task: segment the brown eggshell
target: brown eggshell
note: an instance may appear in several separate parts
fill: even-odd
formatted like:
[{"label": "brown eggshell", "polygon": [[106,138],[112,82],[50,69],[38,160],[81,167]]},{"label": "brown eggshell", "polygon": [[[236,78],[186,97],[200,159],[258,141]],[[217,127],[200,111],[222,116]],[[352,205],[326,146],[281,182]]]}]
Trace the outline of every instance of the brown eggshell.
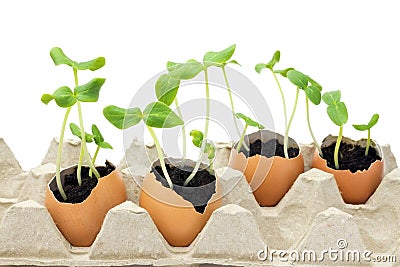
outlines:
[{"label": "brown eggshell", "polygon": [[[299,175],[304,172],[304,164],[303,157],[301,153],[295,158],[288,159],[277,156],[269,158],[263,156],[257,155],[247,158],[242,152],[238,153],[236,149],[232,149],[228,166],[239,171],[243,172],[251,188],[256,199],[261,206],[274,206],[280,201],[290,188]],[[266,130],[264,130],[248,135],[247,142],[253,142],[258,139],[261,139],[264,143],[271,139],[278,139],[280,143],[283,143],[283,136]],[[289,146],[299,147],[293,139],[289,139]]]},{"label": "brown eggshell", "polygon": [[[101,228],[104,219],[108,211],[112,208],[126,201],[127,199],[125,185],[123,181],[122,174],[117,170],[115,170],[107,176],[100,178],[96,186],[91,192],[87,199],[80,203],[75,204],[59,202],[54,196],[48,184],[46,188],[45,201],[45,205],[58,228],[71,245],[81,247],[86,247],[92,244]],[[72,167],[63,171],[70,171]]]},{"label": "brown eggshell", "polygon": [[[349,170],[338,170],[328,167],[326,160],[320,157],[320,156],[317,150],[313,155],[312,167],[333,174],[344,201],[350,204],[364,204],[375,191],[379,185],[383,177],[384,169],[384,165],[383,160],[378,160],[371,164],[368,170],[358,171],[353,173]],[[365,144],[365,140],[354,141],[344,137],[341,142],[347,142],[354,143]],[[376,149],[380,155],[382,154],[378,146],[373,143],[372,147]],[[323,142],[329,144],[332,137],[336,141],[336,137],[329,136],[327,142]]]},{"label": "brown eggshell", "polygon": [[218,184],[218,178],[215,184],[217,192],[213,194],[203,214],[199,213],[194,209],[193,204],[183,198],[170,188],[165,187],[158,181],[153,173],[148,173],[144,179],[140,194],[139,205],[147,210],[158,229],[165,239],[170,245],[180,247],[189,246],[201,231],[213,212],[222,205],[220,188]]}]

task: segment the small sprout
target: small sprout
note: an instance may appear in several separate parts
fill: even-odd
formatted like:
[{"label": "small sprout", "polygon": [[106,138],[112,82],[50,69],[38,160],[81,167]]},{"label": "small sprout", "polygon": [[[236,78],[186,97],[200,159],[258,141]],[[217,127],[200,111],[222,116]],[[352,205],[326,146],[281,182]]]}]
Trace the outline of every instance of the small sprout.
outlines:
[{"label": "small sprout", "polygon": [[152,127],[159,128],[170,128],[181,125],[184,123],[180,117],[176,114],[165,104],[161,102],[152,102],[142,111],[138,108],[125,109],[114,106],[109,106],[103,109],[103,113],[106,119],[115,126],[120,129],[126,129],[137,124],[143,120],[147,127],[149,132],[151,135],[155,144],[163,173],[171,189],[173,188],[172,181],[168,173],[165,165],[164,156],[158,139]]},{"label": "small sprout", "polygon": [[338,136],[334,152],[334,158],[335,168],[339,170],[339,157],[338,159],[339,150],[343,134],[343,126],[348,120],[348,115],[347,108],[344,102],[341,102],[341,91],[337,90],[338,91],[334,91],[323,93],[322,100],[328,105],[327,109],[327,113],[333,123],[340,127]]},{"label": "small sprout", "polygon": [[[78,84],[78,70],[89,70],[94,71],[102,68],[105,64],[105,57],[99,57],[89,61],[83,62],[77,62],[67,57],[61,48],[55,47],[50,50],[50,55],[53,61],[56,66],[63,64],[69,66],[73,69],[75,85],[73,90],[67,86],[63,86],[55,90],[53,94],[42,94],[41,101],[47,106],[53,99],[59,107],[66,108],[64,119],[62,124],[57,153],[56,168],[56,180],[58,189],[63,199],[67,201],[67,197],[62,187],[61,180],[61,165],[62,147],[65,130],[69,115],[72,107],[76,105],[78,109],[78,113],[80,126],[74,125],[71,126],[71,130],[73,134],[81,138],[81,150],[78,165],[77,175],[79,185],[81,185],[81,168],[84,157],[97,178],[100,178],[100,175],[92,163],[85,143],[90,141],[92,137],[84,132],[83,121],[81,107],[81,102],[97,102],[99,97],[99,92],[105,81],[103,78],[95,78],[85,84],[81,85]],[[77,130],[81,132],[79,136]],[[82,139],[82,135],[86,137]]]},{"label": "small sprout", "polygon": [[371,142],[370,131],[373,126],[375,126],[379,119],[379,114],[373,114],[368,124],[363,124],[357,125],[353,124],[353,126],[356,130],[363,131],[368,131],[367,142],[365,152],[365,156],[367,156],[369,151],[370,144]]},{"label": "small sprout", "polygon": [[238,62],[234,60],[230,61],[229,62],[235,51],[236,47],[235,43],[227,48],[218,52],[210,51],[205,54],[203,58],[204,65],[207,67],[214,66],[218,67],[222,67],[229,63],[238,64]]},{"label": "small sprout", "polygon": [[242,119],[244,120],[245,124],[245,126],[241,135],[241,137],[237,146],[237,151],[240,152],[241,147],[243,143],[245,134],[248,127],[249,126],[257,127],[259,129],[264,129],[265,127],[259,123],[253,120],[241,113],[236,113],[237,118]]},{"label": "small sprout", "polygon": [[296,111],[298,95],[301,88],[305,92],[306,108],[306,115],[308,128],[311,136],[313,140],[314,144],[318,150],[320,155],[322,155],[322,151],[316,139],[311,127],[309,107],[309,100],[315,105],[319,105],[321,101],[321,95],[322,87],[314,80],[310,77],[306,75],[301,72],[293,69],[287,71],[286,75],[289,81],[297,87],[296,94],[296,100],[289,123],[286,128],[285,136],[284,141],[284,150],[286,158],[288,158],[287,152],[288,146],[288,135],[291,124]]}]

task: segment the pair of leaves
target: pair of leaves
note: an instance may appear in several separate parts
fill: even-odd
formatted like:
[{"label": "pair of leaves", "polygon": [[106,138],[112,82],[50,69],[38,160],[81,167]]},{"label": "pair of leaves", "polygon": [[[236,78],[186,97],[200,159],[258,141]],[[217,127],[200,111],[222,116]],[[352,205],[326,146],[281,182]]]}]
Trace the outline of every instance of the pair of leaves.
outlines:
[{"label": "pair of leaves", "polygon": [[259,123],[255,121],[241,113],[237,113],[235,114],[237,118],[242,119],[245,121],[246,125],[253,126],[253,127],[257,127],[259,129],[264,129],[265,127]]},{"label": "pair of leaves", "polygon": [[80,70],[89,70],[94,71],[101,68],[105,65],[105,58],[103,57],[99,57],[89,61],[83,62],[79,62],[79,63],[70,59],[70,58],[65,55],[62,49],[58,47],[53,47],[50,52],[50,55],[53,61],[56,66],[59,65],[64,64],[70,66],[75,69]]},{"label": "pair of leaves", "polygon": [[[203,142],[204,136],[204,135],[201,131],[197,130],[193,130],[190,132],[190,136],[192,136],[192,142],[196,147],[201,148]],[[211,160],[215,157],[215,148],[211,143],[207,142],[204,147],[204,149],[203,153],[205,153],[208,155],[208,159]]]},{"label": "pair of leaves", "polygon": [[347,108],[344,102],[341,102],[341,92],[342,91],[338,90],[337,91],[333,91],[324,93],[322,97],[322,100],[328,105],[327,110],[328,115],[332,121],[333,122],[338,126],[341,126],[345,124],[348,120],[348,115]]},{"label": "pair of leaves", "polygon": [[320,104],[321,100],[321,96],[322,86],[321,86],[315,81],[308,76],[294,69],[290,69],[292,70],[287,71],[286,75],[290,82],[292,83],[304,91],[307,97],[313,104],[318,105]]},{"label": "pair of leaves", "polygon": [[142,111],[138,108],[134,108],[126,109],[118,107],[111,105],[104,108],[103,113],[106,119],[112,124],[116,127],[120,129],[126,129],[133,126],[137,124],[143,120],[147,126],[158,128],[171,128],[180,125],[184,123],[180,117],[165,104],[161,102],[152,102]]},{"label": "pair of leaves", "polygon": [[260,74],[263,69],[270,69],[272,72],[276,62],[277,64],[280,60],[280,52],[278,49],[274,54],[271,60],[267,63],[258,63],[255,67],[256,72]]},{"label": "pair of leaves", "polygon": [[[92,126],[92,134],[86,133],[85,132],[85,136],[86,142],[90,143],[94,141],[99,147],[106,149],[113,149],[113,147],[107,142],[105,142],[104,138],[101,133],[97,126],[94,123]],[[82,140],[81,129],[76,124],[72,123],[70,125],[70,129],[73,135],[77,136],[78,138]]]},{"label": "pair of leaves", "polygon": [[99,92],[105,81],[105,78],[94,78],[89,82],[83,85],[75,87],[73,92],[69,87],[65,86],[59,88],[52,94],[46,94],[42,95],[41,101],[46,105],[54,99],[56,103],[59,107],[65,108],[73,106],[77,101],[84,102],[97,102],[99,98]]},{"label": "pair of leaves", "polygon": [[354,125],[353,126],[356,130],[363,131],[369,130],[370,129],[374,126],[375,126],[379,119],[379,114],[373,114],[368,124],[364,124]]}]

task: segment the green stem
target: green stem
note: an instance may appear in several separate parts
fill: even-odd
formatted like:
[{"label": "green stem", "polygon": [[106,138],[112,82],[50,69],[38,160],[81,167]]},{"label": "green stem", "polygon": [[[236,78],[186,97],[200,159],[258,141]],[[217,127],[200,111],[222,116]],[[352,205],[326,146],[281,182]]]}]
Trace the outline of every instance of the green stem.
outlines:
[{"label": "green stem", "polygon": [[[100,150],[100,146],[97,146],[95,153],[92,160],[92,163],[94,166],[99,152]],[[90,169],[89,172],[89,176],[92,177],[92,169]]]},{"label": "green stem", "polygon": [[59,139],[59,141],[57,153],[56,168],[56,181],[58,189],[61,195],[64,200],[68,200],[64,190],[63,189],[61,179],[61,160],[63,144],[64,135],[67,122],[71,109],[71,107],[68,107],[65,114]]},{"label": "green stem", "polygon": [[[187,153],[187,147],[186,142],[187,144],[186,135],[186,131],[184,123],[181,127],[182,132],[183,146],[182,145],[183,153],[183,159],[186,159]],[[180,108],[179,105],[177,97],[176,97],[174,101],[177,111],[179,117],[183,120],[183,116]]]},{"label": "green stem", "polygon": [[291,126],[296,110],[298,101],[299,91],[301,89],[297,88],[296,90],[296,94],[295,101],[293,109],[289,122],[286,127],[284,139],[284,150],[285,158],[289,159],[288,150],[288,144],[289,130]]},{"label": "green stem", "polygon": [[240,135],[240,131],[238,126],[236,117],[235,112],[233,98],[231,90],[227,77],[225,66],[222,66],[221,68],[223,72],[225,83],[228,91],[230,102],[232,113],[234,123],[237,134]]},{"label": "green stem", "polygon": [[84,152],[84,156],[86,160],[87,163],[92,171],[98,179],[100,178],[100,174],[99,173],[96,169],[92,163],[92,161],[89,154],[88,153],[86,143],[86,139],[83,122],[81,106],[80,102],[78,101],[77,103],[79,120],[81,132],[81,137],[82,135],[81,142],[81,147],[83,147]]},{"label": "green stem", "polygon": [[370,138],[370,129],[368,129],[368,134],[366,148],[365,152],[365,156],[369,155],[368,154],[371,141]]},{"label": "green stem", "polygon": [[160,144],[156,135],[153,129],[149,126],[147,126],[148,130],[152,137],[157,150],[158,156],[163,173],[168,183],[170,188],[173,189],[173,184],[171,179],[166,168],[163,152],[162,152]]},{"label": "green stem", "polygon": [[205,76],[206,96],[206,120],[204,134],[203,140],[202,144],[200,148],[200,153],[198,159],[194,168],[192,172],[189,176],[185,181],[183,185],[186,186],[195,176],[200,166],[203,153],[207,138],[209,127],[210,107],[209,86],[208,74],[207,67],[205,67],[204,70]]},{"label": "green stem", "polygon": [[272,69],[271,71],[277,84],[281,95],[282,101],[284,112],[285,128],[286,130],[287,126],[287,110],[285,97],[281,86],[279,81],[274,71]]},{"label": "green stem", "polygon": [[319,152],[319,155],[323,156],[321,148],[318,143],[315,137],[311,127],[309,112],[309,103],[307,95],[306,97],[306,110],[307,120],[309,131],[315,145]]},{"label": "green stem", "polygon": [[343,125],[341,126],[340,127],[339,133],[335,147],[334,154],[334,159],[335,167],[338,171],[339,169],[339,157],[338,159],[340,145],[341,143],[343,131]]},{"label": "green stem", "polygon": [[77,178],[79,186],[81,186],[82,182],[81,175],[81,170],[83,159],[84,153],[83,146],[81,146],[79,158],[77,170]]},{"label": "green stem", "polygon": [[237,146],[237,152],[240,153],[240,150],[243,143],[245,134],[248,126],[248,124],[246,123],[243,131],[241,135],[241,137]]}]

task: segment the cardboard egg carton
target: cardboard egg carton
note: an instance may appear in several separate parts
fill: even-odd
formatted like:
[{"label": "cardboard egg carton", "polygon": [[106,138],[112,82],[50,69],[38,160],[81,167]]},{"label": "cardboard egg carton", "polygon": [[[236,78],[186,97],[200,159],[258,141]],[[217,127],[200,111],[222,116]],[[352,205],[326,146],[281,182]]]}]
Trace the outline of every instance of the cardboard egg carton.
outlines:
[{"label": "cardboard egg carton", "polygon": [[[157,156],[153,147],[147,147],[135,139],[125,158],[119,165],[127,187],[128,200],[110,210],[105,219],[101,230],[92,246],[87,248],[72,247],[61,234],[44,206],[44,188],[55,172],[55,153],[57,141],[53,140],[41,166],[24,172],[5,142],[0,138],[0,266],[34,265],[43,266],[140,266],[144,265],[165,266],[204,266],[208,264],[238,266],[354,266],[383,266],[372,259],[385,256],[400,262],[400,258],[394,259],[392,255],[400,257],[400,193],[400,171],[388,144],[382,147],[385,163],[385,176],[379,187],[365,205],[350,205],[343,202],[333,176],[316,169],[309,170],[314,149],[311,145],[301,145],[305,163],[305,170],[276,207],[259,207],[242,173],[226,167],[230,151],[230,145],[221,143],[217,145],[216,171],[224,194],[222,207],[215,211],[201,232],[189,247],[171,247],[160,234],[146,210],[137,205],[140,189],[136,181],[140,182],[148,171],[150,163]],[[370,252],[371,262],[338,260],[320,257],[328,249],[336,250],[342,254],[357,251],[361,253]],[[64,144],[64,157],[63,168],[77,163],[76,157],[79,153],[79,143],[69,141]],[[286,257],[277,257],[280,252],[286,252]],[[385,266],[396,266],[395,262]],[[296,253],[301,254],[296,260]],[[290,252],[292,257],[287,257]]]}]

